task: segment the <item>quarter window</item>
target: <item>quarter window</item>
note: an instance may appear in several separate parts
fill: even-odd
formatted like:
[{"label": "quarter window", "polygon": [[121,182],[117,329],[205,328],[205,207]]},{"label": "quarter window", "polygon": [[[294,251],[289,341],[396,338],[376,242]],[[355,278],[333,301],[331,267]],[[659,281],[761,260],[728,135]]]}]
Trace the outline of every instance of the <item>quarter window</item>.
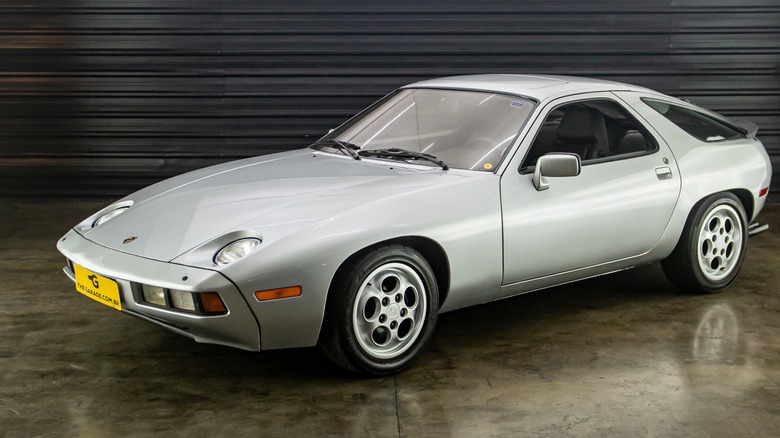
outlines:
[{"label": "quarter window", "polygon": [[644,103],[659,113],[690,135],[704,142],[715,142],[739,138],[744,136],[740,130],[712,117],[712,116],[684,107],[675,105],[660,101],[649,99],[642,99]]}]

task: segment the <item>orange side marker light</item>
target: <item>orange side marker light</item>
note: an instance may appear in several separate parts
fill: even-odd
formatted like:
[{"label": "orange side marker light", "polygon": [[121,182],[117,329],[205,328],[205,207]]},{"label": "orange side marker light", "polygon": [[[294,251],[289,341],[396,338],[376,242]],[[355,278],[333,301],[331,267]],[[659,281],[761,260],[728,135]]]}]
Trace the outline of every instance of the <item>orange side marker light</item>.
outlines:
[{"label": "orange side marker light", "polygon": [[291,287],[287,287],[283,288],[260,291],[256,291],[254,294],[258,301],[266,301],[300,296],[302,293],[302,288],[299,286],[295,286]]}]

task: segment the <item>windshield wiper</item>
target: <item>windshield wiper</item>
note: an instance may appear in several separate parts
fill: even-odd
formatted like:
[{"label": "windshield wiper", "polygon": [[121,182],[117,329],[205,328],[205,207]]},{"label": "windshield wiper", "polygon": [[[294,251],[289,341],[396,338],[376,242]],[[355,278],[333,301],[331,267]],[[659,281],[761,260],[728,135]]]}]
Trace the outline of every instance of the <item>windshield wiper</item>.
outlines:
[{"label": "windshield wiper", "polygon": [[347,142],[330,138],[332,139],[326,139],[320,140],[311,145],[310,147],[323,146],[327,146],[338,150],[344,154],[350,156],[356,160],[360,160],[360,157],[356,151],[360,151],[360,147],[354,144]]},{"label": "windshield wiper", "polygon": [[434,156],[429,154],[397,148],[390,148],[387,149],[360,150],[356,153],[360,156],[374,157],[396,159],[405,160],[410,159],[417,160],[419,159],[428,161],[437,164],[444,170],[448,170],[449,168],[445,163]]}]

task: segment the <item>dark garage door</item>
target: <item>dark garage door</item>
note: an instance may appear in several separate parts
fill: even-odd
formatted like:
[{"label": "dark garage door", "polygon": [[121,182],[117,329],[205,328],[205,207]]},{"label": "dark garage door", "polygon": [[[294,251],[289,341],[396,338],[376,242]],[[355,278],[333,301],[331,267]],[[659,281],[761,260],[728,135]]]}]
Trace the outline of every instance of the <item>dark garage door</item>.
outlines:
[{"label": "dark garage door", "polygon": [[[592,76],[636,83],[691,100],[735,118],[748,118],[761,126],[760,136],[769,150],[776,170],[780,168],[780,0],[706,1],[702,0],[590,1],[406,1],[385,2],[308,0],[283,2],[212,0],[34,0],[2,3],[0,11],[0,196],[93,196],[118,197],[174,174],[232,159],[302,147],[398,85],[434,76],[491,72],[515,73],[538,72]],[[776,194],[780,184],[776,173],[773,186]]]}]

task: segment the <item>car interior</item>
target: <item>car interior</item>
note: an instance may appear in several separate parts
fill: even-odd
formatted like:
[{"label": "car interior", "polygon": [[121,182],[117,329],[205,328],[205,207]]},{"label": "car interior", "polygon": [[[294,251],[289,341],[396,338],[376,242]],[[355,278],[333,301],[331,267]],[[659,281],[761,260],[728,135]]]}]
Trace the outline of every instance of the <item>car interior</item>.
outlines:
[{"label": "car interior", "polygon": [[540,156],[548,153],[561,152],[578,154],[585,164],[596,160],[605,161],[619,156],[622,158],[652,152],[657,148],[657,144],[638,122],[616,103],[608,100],[593,100],[573,103],[556,108],[547,116],[521,166],[521,171],[533,167]]}]

